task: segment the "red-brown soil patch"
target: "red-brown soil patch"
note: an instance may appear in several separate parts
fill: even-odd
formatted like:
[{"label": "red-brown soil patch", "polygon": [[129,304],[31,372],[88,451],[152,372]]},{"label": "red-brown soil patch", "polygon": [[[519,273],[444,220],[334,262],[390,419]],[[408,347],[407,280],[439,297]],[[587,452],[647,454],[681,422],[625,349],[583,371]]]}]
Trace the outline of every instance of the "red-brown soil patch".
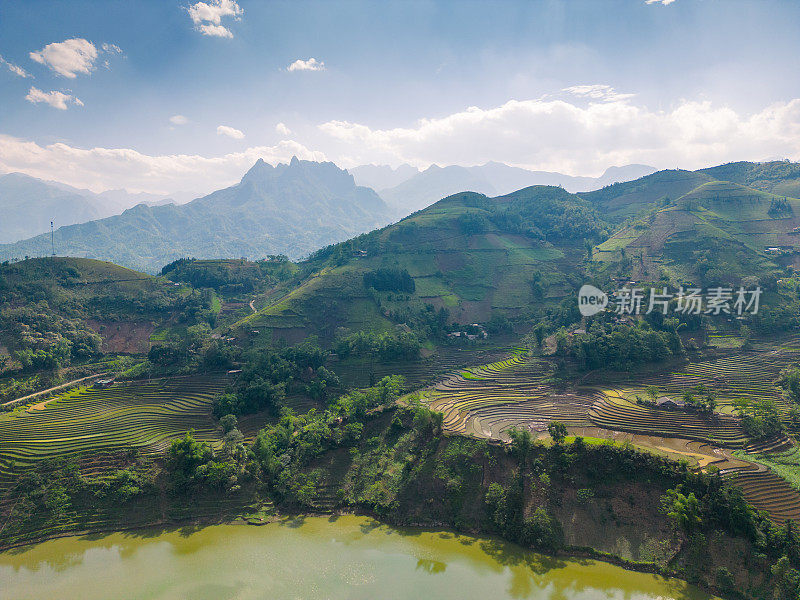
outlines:
[{"label": "red-brown soil patch", "polygon": [[99,334],[102,339],[102,351],[108,353],[142,354],[148,352],[151,346],[150,338],[155,328],[150,321],[121,321],[117,322],[109,321],[88,320],[86,324]]}]

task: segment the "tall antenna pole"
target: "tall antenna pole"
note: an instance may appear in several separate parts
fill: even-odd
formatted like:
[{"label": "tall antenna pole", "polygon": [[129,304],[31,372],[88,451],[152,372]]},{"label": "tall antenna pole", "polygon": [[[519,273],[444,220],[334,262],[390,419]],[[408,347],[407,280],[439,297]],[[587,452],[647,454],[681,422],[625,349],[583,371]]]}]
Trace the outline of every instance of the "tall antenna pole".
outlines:
[{"label": "tall antenna pole", "polygon": [[54,238],[54,224],[52,220],[51,221],[51,240],[52,256],[55,257]]}]

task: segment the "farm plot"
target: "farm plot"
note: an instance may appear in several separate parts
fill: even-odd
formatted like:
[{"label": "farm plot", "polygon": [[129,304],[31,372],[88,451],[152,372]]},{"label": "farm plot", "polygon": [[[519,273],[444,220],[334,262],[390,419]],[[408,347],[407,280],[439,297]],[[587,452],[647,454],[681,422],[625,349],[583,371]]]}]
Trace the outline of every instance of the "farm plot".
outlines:
[{"label": "farm plot", "polygon": [[715,414],[710,416],[675,410],[663,410],[640,405],[628,399],[631,393],[621,390],[603,390],[602,396],[594,403],[589,412],[589,417],[593,423],[602,428],[648,435],[657,435],[709,442],[725,447],[740,447],[748,440],[737,421],[733,416]]},{"label": "farm plot", "polygon": [[[800,356],[795,342],[785,342],[747,352],[691,363],[679,372],[641,375],[620,374],[611,385],[578,385],[566,391],[552,387],[553,365],[545,359],[530,359],[517,355],[505,360],[451,374],[423,393],[431,409],[444,413],[443,425],[450,432],[479,437],[508,440],[508,429],[515,427],[537,432],[545,432],[548,422],[556,420],[565,423],[575,435],[599,436],[613,440],[627,440],[651,451],[692,462],[698,470],[712,466],[720,469],[728,484],[740,487],[748,501],[759,510],[765,510],[776,523],[791,518],[800,521],[800,494],[777,471],[736,458],[729,449],[745,447],[748,441],[736,418],[729,414],[704,415],[689,411],[656,409],[638,404],[635,399],[649,385],[657,385],[662,392],[679,398],[684,391],[701,384],[716,392],[724,405],[730,405],[738,395],[752,399],[771,398],[785,411],[786,405],[775,382],[781,369],[796,363]],[[782,436],[747,449],[762,453],[793,452],[792,441]]]},{"label": "farm plot", "polygon": [[36,410],[0,414],[0,486],[10,481],[14,475],[32,466],[38,461],[59,456],[101,452],[126,448],[138,448],[145,454],[163,452],[170,440],[192,429],[199,440],[215,441],[217,435],[211,415],[211,403],[214,396],[224,390],[229,380],[220,376],[192,376],[156,380],[119,383],[107,389],[84,388],[66,393]]},{"label": "farm plot", "polygon": [[776,384],[780,371],[800,362],[800,348],[794,345],[784,343],[778,347],[759,345],[752,351],[740,352],[724,357],[707,359],[690,363],[680,371],[667,374],[646,375],[636,378],[635,388],[630,390],[643,396],[645,386],[656,385],[664,395],[680,398],[684,391],[690,391],[698,385],[704,385],[717,394],[718,410],[732,412],[732,404],[738,398],[747,398],[755,402],[764,399],[769,399],[775,402],[781,412],[787,412],[790,408],[783,397],[780,389]]},{"label": "farm plot", "polygon": [[507,430],[513,427],[527,428],[534,431],[543,431],[551,420],[559,420],[570,426],[589,426],[587,415],[592,402],[591,396],[574,393],[557,392],[544,381],[552,375],[552,366],[546,361],[526,358],[519,354],[507,359],[453,374],[436,384],[427,396],[431,408],[444,414],[443,427],[453,432],[487,438],[503,438]]}]

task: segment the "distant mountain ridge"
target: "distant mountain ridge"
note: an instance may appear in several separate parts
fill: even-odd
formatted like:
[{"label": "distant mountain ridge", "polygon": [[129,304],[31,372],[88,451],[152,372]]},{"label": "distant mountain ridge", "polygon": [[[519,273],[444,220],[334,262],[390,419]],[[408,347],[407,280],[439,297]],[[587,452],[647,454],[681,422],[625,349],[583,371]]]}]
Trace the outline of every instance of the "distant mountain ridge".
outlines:
[{"label": "distant mountain ridge", "polygon": [[54,221],[56,227],[83,223],[121,213],[125,209],[142,202],[149,203],[164,203],[172,201],[165,196],[153,194],[132,194],[124,190],[111,190],[97,194],[85,189],[80,189],[58,182],[41,180],[21,173],[10,173],[0,177],[0,213],[3,217],[0,221],[0,243],[11,243],[47,232],[50,228],[50,221]]},{"label": "distant mountain ridge", "polygon": [[[206,258],[233,257],[261,258],[271,254],[284,254],[297,259],[320,247],[346,239],[388,223],[392,219],[388,207],[373,190],[355,185],[352,175],[330,163],[301,161],[294,157],[289,164],[280,164],[274,167],[259,159],[238,184],[182,205],[151,206],[140,204],[118,215],[58,229],[55,234],[56,254],[108,260],[132,268],[152,272],[176,258],[194,256]],[[50,251],[50,234],[0,246],[0,259],[48,255]]]},{"label": "distant mountain ridge", "polygon": [[[504,195],[523,188],[538,185],[560,186],[571,193],[584,192],[600,188],[618,182],[630,181],[656,172],[654,167],[636,164],[608,168],[601,177],[571,176],[555,172],[529,170],[496,162],[489,162],[483,165],[467,167],[453,165],[442,167],[434,165],[420,172],[408,165],[402,165],[395,170],[387,166],[367,165],[350,169],[359,183],[372,182],[372,186],[390,206],[395,208],[401,217],[429,206],[442,198],[463,191],[471,191],[491,196]],[[390,186],[381,184],[398,180],[403,177],[402,181]]]}]

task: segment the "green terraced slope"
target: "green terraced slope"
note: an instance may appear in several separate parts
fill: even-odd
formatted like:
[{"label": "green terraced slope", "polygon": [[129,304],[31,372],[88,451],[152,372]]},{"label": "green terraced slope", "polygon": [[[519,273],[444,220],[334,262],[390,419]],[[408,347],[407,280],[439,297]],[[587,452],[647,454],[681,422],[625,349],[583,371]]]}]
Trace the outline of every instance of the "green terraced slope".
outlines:
[{"label": "green terraced slope", "polygon": [[211,416],[211,404],[213,397],[224,389],[228,382],[227,377],[207,375],[118,383],[107,389],[81,388],[58,396],[41,406],[0,414],[0,484],[12,481],[14,476],[42,459],[137,447],[144,453],[162,452],[171,440],[193,428],[198,439],[212,441],[217,439],[216,425]]},{"label": "green terraced slope", "polygon": [[[393,225],[349,241],[323,249],[302,266],[310,273],[299,286],[281,291],[262,310],[238,323],[241,331],[255,330],[293,341],[314,332],[324,338],[332,336],[337,328],[386,330],[415,317],[429,305],[435,310],[447,309],[450,320],[462,323],[487,322],[494,316],[517,317],[548,303],[554,303],[570,293],[582,276],[586,254],[585,239],[600,241],[605,234],[604,221],[588,202],[557,187],[537,186],[493,199],[476,193],[456,194]],[[413,293],[385,293],[366,288],[363,281],[364,272],[384,267],[408,271],[416,286]]]}]

